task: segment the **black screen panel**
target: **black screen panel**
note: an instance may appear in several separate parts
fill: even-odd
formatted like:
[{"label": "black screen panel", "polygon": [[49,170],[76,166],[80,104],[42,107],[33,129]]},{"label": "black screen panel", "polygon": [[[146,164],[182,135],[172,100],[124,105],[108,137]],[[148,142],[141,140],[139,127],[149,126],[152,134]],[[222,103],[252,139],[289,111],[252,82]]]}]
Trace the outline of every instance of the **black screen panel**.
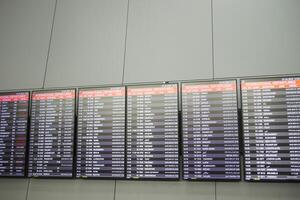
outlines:
[{"label": "black screen panel", "polygon": [[284,78],[273,78],[241,80],[242,98],[244,141],[245,163],[245,180],[250,181],[300,181],[300,77],[288,77]]},{"label": "black screen panel", "polygon": [[168,84],[166,85],[153,85],[133,86],[127,87],[127,173],[127,179],[179,179],[178,138],[178,99],[177,84]]},{"label": "black screen panel", "polygon": [[27,138],[28,113],[29,101],[29,92],[17,92],[15,93],[4,93],[0,94],[0,176],[15,177],[24,177],[25,175],[26,144]]},{"label": "black screen panel", "polygon": [[204,82],[182,83],[182,120],[183,142],[183,178],[187,180],[240,180],[240,164],[239,145],[238,122],[237,100],[236,81],[216,81],[212,82]]},{"label": "black screen panel", "polygon": [[75,90],[67,89],[65,90],[41,91],[34,91],[32,95],[31,114],[30,136],[29,153],[28,177],[73,177],[73,171],[74,126],[75,112]]},{"label": "black screen panel", "polygon": [[77,171],[76,176],[79,177],[107,178],[125,178],[125,87],[112,87],[110,88],[84,89],[79,89],[78,116],[77,161]]}]

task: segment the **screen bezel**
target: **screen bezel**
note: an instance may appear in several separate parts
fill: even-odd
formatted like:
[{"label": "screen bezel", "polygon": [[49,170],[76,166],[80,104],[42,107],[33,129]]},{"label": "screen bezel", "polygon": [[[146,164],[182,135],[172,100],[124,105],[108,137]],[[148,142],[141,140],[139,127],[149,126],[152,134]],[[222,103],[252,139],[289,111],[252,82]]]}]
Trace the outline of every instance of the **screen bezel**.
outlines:
[{"label": "screen bezel", "polygon": [[[76,170],[74,175],[76,179],[88,179],[107,180],[125,180],[126,178],[126,124],[127,126],[126,120],[127,122],[126,113],[127,109],[126,100],[126,86],[122,85],[115,85],[111,86],[107,86],[91,87],[86,87],[78,88],[77,93],[77,101],[76,108],[77,106],[76,115],[77,121],[76,119],[77,124],[76,131],[76,136],[77,136],[75,144],[76,144],[76,153],[75,166],[75,170]],[[77,177],[77,153],[78,147],[77,149],[78,143],[78,118],[79,114],[78,112],[79,108],[79,104],[80,98],[79,93],[80,91],[93,90],[102,90],[109,89],[112,88],[121,88],[125,90],[124,101],[125,122],[124,127],[125,128],[124,131],[124,176],[122,177],[105,177],[101,176],[97,177],[91,176],[81,176]]]},{"label": "screen bezel", "polygon": [[[179,112],[179,83],[177,82],[152,82],[154,83],[128,84],[126,86],[126,139],[125,137],[126,145],[126,160],[125,164],[126,164],[125,170],[126,168],[126,173],[125,180],[129,180],[136,181],[140,180],[147,181],[177,181],[181,180],[181,171],[180,152],[180,144],[179,137],[180,139]],[[178,178],[153,178],[155,177],[147,178],[143,177],[135,178],[127,178],[127,101],[128,97],[127,92],[128,88],[143,87],[159,86],[163,86],[164,85],[172,85],[176,86],[177,106],[177,124],[178,122],[177,131],[177,136],[178,156]]]},{"label": "screen bezel", "polygon": [[31,92],[28,90],[15,90],[17,91],[0,92],[0,96],[10,95],[20,93],[26,93],[28,94],[28,98],[27,103],[28,101],[27,110],[27,124],[25,132],[25,150],[24,155],[25,153],[24,161],[23,174],[22,176],[8,175],[0,175],[0,179],[3,178],[27,178],[28,159],[28,155],[29,135],[29,131],[30,117],[29,113],[30,114],[31,96]]},{"label": "screen bezel", "polygon": [[[238,137],[239,157],[239,174],[240,178],[238,179],[228,179],[222,178],[218,179],[214,178],[208,179],[210,178],[199,178],[193,179],[187,178],[189,179],[184,179],[184,174],[182,176],[182,180],[186,181],[197,182],[214,182],[212,181],[221,182],[240,182],[242,179],[242,174],[243,176],[242,169],[241,163],[242,165],[241,158],[241,148],[240,137],[241,137],[239,124],[240,122],[239,118],[240,118],[239,114],[238,101],[238,83],[236,79],[215,79],[213,80],[200,80],[184,81],[180,82],[181,103],[181,108],[182,106],[182,95],[183,97],[182,86],[185,84],[196,84],[198,83],[202,85],[203,83],[203,85],[206,83],[210,84],[211,83],[216,83],[228,81],[234,82],[236,86],[235,92],[236,94],[236,103],[237,119]],[[183,174],[184,172],[184,163],[183,165],[184,157],[184,152],[183,154],[182,152],[182,168]],[[183,153],[183,140],[182,140],[181,147]],[[183,139],[183,127],[182,127],[181,131],[182,135],[182,139]],[[183,118],[183,115],[181,115],[181,122]]]},{"label": "screen bezel", "polygon": [[33,98],[32,97],[34,93],[43,93],[59,91],[72,90],[74,91],[74,97],[73,124],[73,135],[72,140],[73,138],[72,147],[72,155],[73,153],[72,160],[72,176],[50,176],[46,175],[34,176],[29,176],[29,166],[30,148],[28,144],[28,158],[27,163],[28,161],[27,168],[27,173],[26,177],[28,178],[43,179],[74,179],[74,163],[75,165],[74,157],[75,153],[74,149],[75,147],[76,123],[77,123],[76,118],[77,100],[76,96],[77,90],[76,88],[57,88],[53,89],[49,88],[51,89],[39,89],[31,91],[31,97],[30,110],[30,118],[29,131],[28,129],[29,135],[28,143],[31,139],[30,135],[31,133],[31,125],[32,119],[31,121],[32,108]]},{"label": "screen bezel", "polygon": [[[244,117],[243,110],[243,103],[242,82],[245,81],[251,81],[255,82],[255,80],[259,80],[264,81],[269,79],[272,80],[278,80],[286,78],[300,78],[300,75],[288,75],[284,76],[267,76],[257,77],[241,78],[240,81],[240,91],[241,99],[240,97],[241,107],[241,117],[242,135],[242,139],[243,145],[244,143],[245,140],[244,135],[244,124],[243,115]],[[299,183],[300,181],[300,179],[294,179],[296,180],[288,179],[257,179],[259,180],[251,179],[247,180],[246,177],[246,170],[245,152],[245,146],[244,144],[243,147],[243,154],[244,152],[243,167],[244,177],[243,181],[247,182],[260,183],[258,182],[275,183]]]}]

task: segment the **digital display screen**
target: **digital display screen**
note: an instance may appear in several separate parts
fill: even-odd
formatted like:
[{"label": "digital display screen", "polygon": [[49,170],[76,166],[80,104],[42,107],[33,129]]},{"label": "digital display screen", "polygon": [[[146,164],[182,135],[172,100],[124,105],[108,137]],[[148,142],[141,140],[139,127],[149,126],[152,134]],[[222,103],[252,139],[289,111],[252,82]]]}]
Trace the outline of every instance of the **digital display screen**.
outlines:
[{"label": "digital display screen", "polygon": [[78,115],[77,160],[77,170],[76,177],[89,177],[112,178],[125,178],[125,87],[111,87],[107,88],[87,89],[79,89]]},{"label": "digital display screen", "polygon": [[73,164],[74,132],[75,110],[75,90],[68,89],[66,90],[38,91],[34,91],[32,94],[31,115],[30,134],[28,177],[73,177]]},{"label": "digital display screen", "polygon": [[29,97],[29,92],[16,92],[14,93],[1,93],[0,96],[0,176],[19,177],[25,176],[25,169],[26,149],[27,133],[28,119]]},{"label": "digital display screen", "polygon": [[211,82],[204,82],[182,83],[182,121],[183,143],[183,178],[186,180],[240,180],[240,162],[239,147],[238,118],[236,81],[215,81]]},{"label": "digital display screen", "polygon": [[300,77],[278,78],[255,79],[241,80],[244,139],[245,167],[245,180],[250,181],[272,181],[285,180],[287,181],[300,180]]},{"label": "digital display screen", "polygon": [[178,120],[178,91],[177,84],[166,84],[164,85],[155,85],[129,86],[127,89],[127,168],[127,179],[179,179],[179,155]]}]

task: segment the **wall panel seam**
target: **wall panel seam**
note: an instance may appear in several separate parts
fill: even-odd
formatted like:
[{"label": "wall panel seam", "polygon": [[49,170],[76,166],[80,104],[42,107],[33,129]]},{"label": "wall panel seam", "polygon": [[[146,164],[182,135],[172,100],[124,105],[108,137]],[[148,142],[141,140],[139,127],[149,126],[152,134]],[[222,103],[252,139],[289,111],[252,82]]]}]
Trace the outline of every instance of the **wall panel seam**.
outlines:
[{"label": "wall panel seam", "polygon": [[125,68],[126,63],[126,59],[127,45],[127,40],[128,28],[129,12],[130,0],[128,0],[127,3],[127,10],[126,19],[125,34],[124,48],[123,63],[122,78],[122,85],[124,84]]},{"label": "wall panel seam", "polygon": [[47,70],[48,66],[49,58],[51,46],[53,33],[54,25],[55,18],[57,6],[58,0],[55,0],[54,10],[52,19],[51,30],[50,35],[48,48],[47,52],[46,65],[44,75],[43,83],[42,87],[44,90],[45,86],[45,83],[47,74]]},{"label": "wall panel seam", "polygon": [[214,81],[215,78],[215,59],[214,50],[215,52],[214,47],[214,13],[213,4],[213,0],[211,0],[211,37],[212,53],[211,51],[212,55],[212,77]]},{"label": "wall panel seam", "polygon": [[25,200],[28,200],[29,192],[30,184],[31,180],[29,177],[27,187],[26,196]]}]

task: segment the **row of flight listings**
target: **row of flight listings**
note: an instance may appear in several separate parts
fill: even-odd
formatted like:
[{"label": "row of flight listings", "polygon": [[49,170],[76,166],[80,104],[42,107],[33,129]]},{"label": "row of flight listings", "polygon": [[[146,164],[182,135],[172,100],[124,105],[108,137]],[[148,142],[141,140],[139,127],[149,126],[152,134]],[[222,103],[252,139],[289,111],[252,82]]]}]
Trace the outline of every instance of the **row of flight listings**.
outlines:
[{"label": "row of flight listings", "polygon": [[[186,180],[241,180],[241,175],[238,114],[237,103],[237,80],[223,80],[206,82],[186,82],[180,84],[180,90],[177,84],[154,84],[134,86],[79,89],[76,96],[76,89],[46,90],[27,92],[0,93],[0,175],[7,177],[66,177],[89,178],[168,179],[173,180],[180,179],[180,168],[182,167],[182,177]],[[241,80],[241,88],[244,165],[245,181],[300,181],[300,77],[282,77]],[[180,91],[182,112],[181,119],[178,118],[179,96]],[[179,154],[180,145],[182,149],[182,166]],[[182,136],[179,135],[179,121],[181,121]],[[179,144],[179,137],[182,137],[182,144]]]}]

